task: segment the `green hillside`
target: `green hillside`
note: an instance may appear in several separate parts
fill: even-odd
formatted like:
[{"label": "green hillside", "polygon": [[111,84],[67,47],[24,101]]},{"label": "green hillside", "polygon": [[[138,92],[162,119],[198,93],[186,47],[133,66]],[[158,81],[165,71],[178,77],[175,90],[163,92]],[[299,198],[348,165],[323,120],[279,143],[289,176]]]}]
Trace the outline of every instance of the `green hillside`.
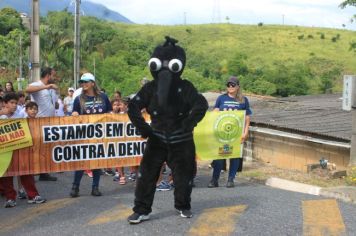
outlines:
[{"label": "green hillside", "polygon": [[[117,23],[102,21],[92,17],[82,17],[81,21],[82,59],[82,72],[95,70],[99,84],[110,94],[115,90],[120,90],[126,95],[136,92],[139,88],[139,81],[144,77],[151,77],[146,65],[153,48],[164,41],[164,36],[169,35],[179,40],[179,44],[185,48],[187,53],[187,64],[183,77],[192,81],[201,92],[224,89],[224,82],[229,75],[238,75],[245,91],[276,96],[284,96],[338,92],[342,91],[342,74],[356,74],[355,52],[349,50],[351,42],[356,42],[356,32],[352,31],[321,28],[310,28],[294,26],[217,24],[164,26],[152,25],[138,25]],[[67,12],[51,12],[41,20],[41,64],[55,67],[63,80],[63,88],[72,85],[73,51],[73,16]],[[29,43],[29,33],[20,26],[5,27],[0,24],[0,83],[16,78],[19,51],[18,38],[21,33],[25,45]],[[26,73],[27,62],[24,62],[24,69]]]},{"label": "green hillside", "polygon": [[[342,74],[356,74],[355,52],[350,51],[350,42],[356,41],[356,32],[344,30],[321,28],[312,28],[292,26],[263,25],[265,26],[224,24],[210,24],[208,25],[168,26],[140,25],[116,25],[117,29],[129,32],[139,38],[151,42],[159,43],[165,34],[178,38],[183,46],[187,49],[188,61],[188,68],[193,68],[204,75],[208,75],[215,79],[225,78],[230,74],[244,74],[243,78],[254,80],[261,72],[265,81],[274,81],[267,76],[276,76],[276,72],[297,76],[293,71],[298,70],[304,71],[304,76],[309,86],[307,93],[318,93],[325,92],[317,85],[328,78],[332,84],[332,91],[336,92],[342,89]],[[244,73],[245,68],[249,71]],[[240,68],[231,68],[240,66]]]}]

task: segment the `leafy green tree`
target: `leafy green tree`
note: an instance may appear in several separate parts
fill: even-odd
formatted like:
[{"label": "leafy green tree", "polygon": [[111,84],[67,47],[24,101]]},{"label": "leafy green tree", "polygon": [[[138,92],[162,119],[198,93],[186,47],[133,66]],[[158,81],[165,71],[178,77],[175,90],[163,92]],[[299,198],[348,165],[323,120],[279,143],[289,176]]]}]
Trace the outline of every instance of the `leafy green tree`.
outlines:
[{"label": "leafy green tree", "polygon": [[73,52],[74,22],[72,14],[66,11],[59,12],[49,12],[47,16],[43,20],[40,29],[40,33],[41,59],[42,66],[49,66],[54,67],[64,83],[68,83],[72,81],[73,75]]},{"label": "leafy green tree", "polygon": [[[341,8],[343,9],[347,7],[347,6],[351,6],[356,7],[356,0],[345,0],[347,1],[343,1],[340,5]],[[350,44],[350,50],[354,50],[356,53],[356,44],[353,40]],[[356,17],[356,15],[354,15],[351,21],[353,22]]]},{"label": "leafy green tree", "polygon": [[340,5],[341,8],[344,8],[348,6],[352,6],[356,7],[356,0],[345,0],[347,1],[343,1]]},{"label": "leafy green tree", "polygon": [[4,8],[0,10],[0,35],[6,36],[8,33],[15,29],[18,29],[23,30],[24,28],[23,24],[22,26],[22,21],[19,13],[15,10],[11,8]]}]

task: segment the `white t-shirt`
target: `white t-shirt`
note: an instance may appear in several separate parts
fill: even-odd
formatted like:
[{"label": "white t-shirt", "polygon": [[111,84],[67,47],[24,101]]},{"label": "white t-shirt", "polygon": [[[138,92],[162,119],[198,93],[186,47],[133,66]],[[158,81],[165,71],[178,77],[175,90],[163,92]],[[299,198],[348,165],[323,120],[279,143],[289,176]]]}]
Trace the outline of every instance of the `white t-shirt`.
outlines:
[{"label": "white t-shirt", "polygon": [[5,119],[20,118],[26,118],[25,114],[18,110],[16,110],[13,114],[9,116],[10,115],[2,115],[1,114],[0,119]]},{"label": "white t-shirt", "polygon": [[59,97],[57,101],[59,106],[58,105],[58,109],[55,110],[55,116],[60,116],[60,117],[65,115],[64,112],[64,105],[61,99]]},{"label": "white t-shirt", "polygon": [[74,98],[69,96],[68,96],[64,98],[64,105],[66,105],[66,109],[67,113],[71,113],[73,109]]},{"label": "white t-shirt", "polygon": [[[57,99],[56,91],[52,89],[45,89],[32,93],[31,94],[31,100],[37,103],[38,107],[38,112],[37,117],[50,117],[55,116],[55,103]],[[38,81],[30,84],[30,86],[43,86],[45,85],[42,81]]]},{"label": "white t-shirt", "polygon": [[16,113],[18,113],[25,117],[27,117],[27,114],[25,110],[25,105],[17,105],[17,108]]}]

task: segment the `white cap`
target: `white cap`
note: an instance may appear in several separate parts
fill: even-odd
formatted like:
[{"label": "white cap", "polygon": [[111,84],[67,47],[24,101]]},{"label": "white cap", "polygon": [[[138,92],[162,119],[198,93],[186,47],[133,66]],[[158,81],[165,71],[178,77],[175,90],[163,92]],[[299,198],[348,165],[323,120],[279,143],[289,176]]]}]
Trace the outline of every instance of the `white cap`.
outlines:
[{"label": "white cap", "polygon": [[95,78],[93,74],[89,73],[85,73],[81,76],[80,81],[91,81],[95,82]]}]

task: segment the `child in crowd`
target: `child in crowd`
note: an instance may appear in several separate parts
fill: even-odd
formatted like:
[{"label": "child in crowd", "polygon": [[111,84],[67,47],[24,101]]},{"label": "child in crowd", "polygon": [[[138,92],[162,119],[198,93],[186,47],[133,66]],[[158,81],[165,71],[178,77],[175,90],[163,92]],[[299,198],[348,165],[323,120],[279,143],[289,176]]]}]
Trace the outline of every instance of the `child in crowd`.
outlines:
[{"label": "child in crowd", "polygon": [[[132,181],[135,181],[138,173],[139,166],[130,166],[130,173],[128,179]],[[128,110],[128,104],[127,100],[121,100],[119,106],[121,115],[122,114],[126,114]]]},{"label": "child in crowd", "polygon": [[[40,196],[35,185],[34,175],[25,175],[20,177],[21,182],[28,195],[28,204],[38,204],[43,203],[47,200]],[[3,109],[4,115],[0,116],[0,118],[4,119],[13,118],[25,118],[17,113],[16,112],[18,100],[18,96],[14,93],[7,93],[3,99],[4,105]],[[4,206],[7,208],[16,207],[16,192],[13,185],[13,177],[11,176],[9,177],[0,177],[0,184],[3,189],[3,194],[5,195],[6,201]],[[26,106],[26,112],[28,109],[27,104]],[[31,106],[37,106],[37,104],[33,105]],[[36,116],[34,114],[33,118]]]},{"label": "child in crowd", "polygon": [[[172,190],[174,186],[173,183],[173,178],[171,173],[169,173],[167,178],[168,179],[164,180],[164,174],[167,174],[167,165],[166,163],[162,163],[164,164],[162,165],[159,177],[156,183],[156,191],[167,191]],[[168,171],[171,172],[171,170]]]},{"label": "child in crowd", "polygon": [[[117,98],[113,98],[115,99],[111,101],[113,111],[112,112],[112,113],[117,114],[122,114],[126,113],[127,109],[127,106],[121,99]],[[116,170],[115,177],[114,175],[113,181],[118,181],[120,185],[124,185],[126,184],[126,180],[124,172],[124,167],[117,167]]]}]

